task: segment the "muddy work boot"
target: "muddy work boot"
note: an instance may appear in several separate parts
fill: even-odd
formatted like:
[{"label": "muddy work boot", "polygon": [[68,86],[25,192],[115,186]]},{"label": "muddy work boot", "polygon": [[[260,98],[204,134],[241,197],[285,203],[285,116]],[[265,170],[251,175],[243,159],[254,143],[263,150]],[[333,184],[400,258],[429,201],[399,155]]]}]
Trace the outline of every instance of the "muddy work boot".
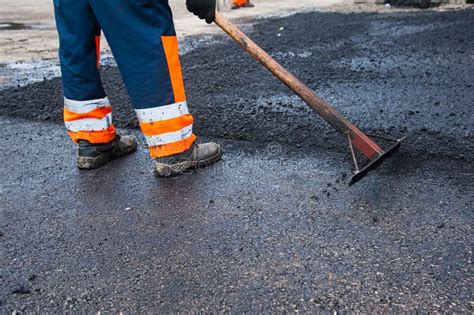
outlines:
[{"label": "muddy work boot", "polygon": [[103,144],[92,144],[85,140],[78,140],[78,152],[77,165],[79,169],[85,169],[87,170],[99,168],[111,160],[117,158],[121,157],[136,151],[138,144],[136,138],[132,136],[122,136],[117,135],[113,141]]},{"label": "muddy work boot", "polygon": [[163,177],[171,177],[179,175],[190,169],[202,168],[217,162],[222,156],[222,151],[220,145],[210,142],[212,143],[198,144],[193,144],[187,151],[178,154],[155,159],[155,167],[157,175]]}]

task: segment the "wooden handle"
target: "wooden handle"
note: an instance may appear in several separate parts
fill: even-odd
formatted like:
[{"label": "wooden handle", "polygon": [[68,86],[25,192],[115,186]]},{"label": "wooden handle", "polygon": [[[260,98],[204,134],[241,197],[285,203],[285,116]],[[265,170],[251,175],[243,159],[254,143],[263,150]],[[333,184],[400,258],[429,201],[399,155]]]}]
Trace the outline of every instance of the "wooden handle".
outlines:
[{"label": "wooden handle", "polygon": [[241,31],[233,24],[216,11],[215,23],[255,59],[262,64],[293,91],[336,129],[341,133],[350,135],[354,146],[360,150],[364,155],[370,159],[379,155],[384,151],[361,131],[347,120],[342,114],[337,111],[330,105],[318,96],[310,89],[276,61]]}]

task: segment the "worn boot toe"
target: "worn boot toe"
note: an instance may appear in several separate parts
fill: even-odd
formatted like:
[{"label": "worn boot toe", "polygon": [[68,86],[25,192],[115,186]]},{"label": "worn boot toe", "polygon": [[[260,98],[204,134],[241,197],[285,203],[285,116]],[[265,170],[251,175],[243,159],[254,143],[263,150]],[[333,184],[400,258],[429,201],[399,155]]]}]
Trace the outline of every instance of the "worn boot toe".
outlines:
[{"label": "worn boot toe", "polygon": [[194,144],[185,152],[165,157],[157,158],[155,161],[155,168],[157,176],[166,177],[173,177],[182,174],[187,170],[197,168],[202,168],[210,165],[218,161],[222,156],[222,149],[218,144],[210,142],[212,143]]}]

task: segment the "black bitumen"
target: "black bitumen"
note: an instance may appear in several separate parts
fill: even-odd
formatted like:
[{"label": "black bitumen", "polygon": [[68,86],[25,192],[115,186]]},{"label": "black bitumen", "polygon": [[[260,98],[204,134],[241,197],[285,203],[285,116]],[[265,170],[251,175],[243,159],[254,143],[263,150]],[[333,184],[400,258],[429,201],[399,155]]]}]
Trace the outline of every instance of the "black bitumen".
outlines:
[{"label": "black bitumen", "polygon": [[[473,220],[472,145],[474,33],[467,31],[474,21],[474,10],[461,11],[384,14],[307,13],[259,22],[249,31],[252,37],[301,79],[367,132],[409,137],[399,153],[366,179],[351,188],[347,187],[351,164],[344,139],[226,37],[216,36],[211,46],[196,48],[182,58],[190,106],[196,118],[196,132],[207,140],[218,140],[225,149],[224,160],[211,168],[172,179],[156,179],[144,147],[131,157],[118,160],[97,171],[81,172],[74,167],[74,149],[60,123],[62,102],[58,78],[0,92],[1,163],[0,272],[0,311],[27,311],[201,311],[233,310],[238,312],[307,311],[447,311],[472,312],[472,224]],[[103,68],[104,81],[122,132],[138,134],[131,105],[115,68]]]}]

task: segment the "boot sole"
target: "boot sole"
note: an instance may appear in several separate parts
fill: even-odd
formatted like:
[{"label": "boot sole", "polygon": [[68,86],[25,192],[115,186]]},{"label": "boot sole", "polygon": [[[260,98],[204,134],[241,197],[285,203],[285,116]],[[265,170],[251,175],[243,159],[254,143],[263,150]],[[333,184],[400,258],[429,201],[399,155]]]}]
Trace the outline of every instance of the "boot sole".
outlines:
[{"label": "boot sole", "polygon": [[159,163],[155,162],[155,169],[157,176],[162,177],[169,178],[177,176],[183,174],[186,170],[202,168],[210,165],[218,161],[222,157],[223,153],[220,146],[218,152],[214,155],[205,160],[195,161],[185,161],[175,164],[171,165]]},{"label": "boot sole", "polygon": [[132,153],[137,149],[138,145],[136,144],[130,147],[116,155],[110,154],[105,154],[94,158],[90,157],[78,157],[76,164],[79,169],[84,170],[90,170],[99,168],[114,159],[120,158]]}]

